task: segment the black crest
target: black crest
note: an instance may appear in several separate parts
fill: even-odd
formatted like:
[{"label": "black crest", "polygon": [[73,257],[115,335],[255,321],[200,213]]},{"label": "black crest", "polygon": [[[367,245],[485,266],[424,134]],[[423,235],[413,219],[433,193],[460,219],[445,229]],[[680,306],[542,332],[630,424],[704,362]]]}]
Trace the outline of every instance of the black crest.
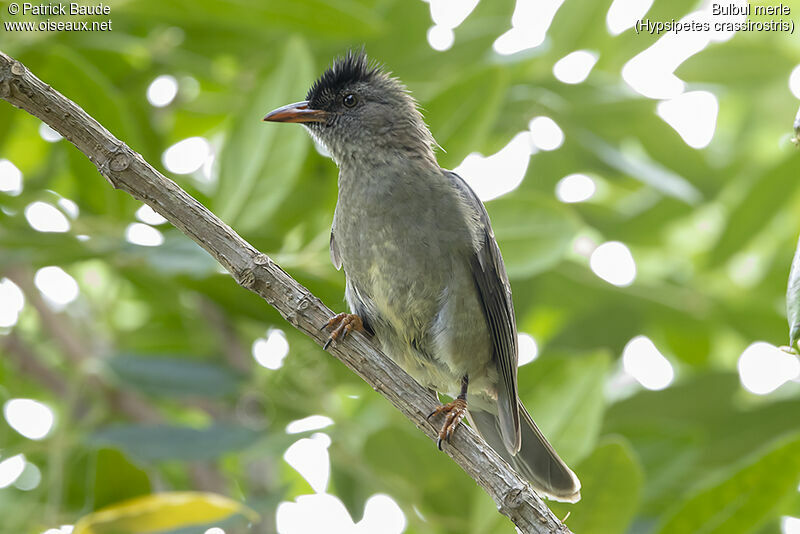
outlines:
[{"label": "black crest", "polygon": [[336,58],[331,65],[313,84],[306,97],[307,101],[313,104],[317,102],[322,95],[329,94],[334,94],[344,87],[357,82],[367,82],[383,75],[380,65],[370,64],[365,52],[362,48],[358,51],[349,50],[345,56]]}]

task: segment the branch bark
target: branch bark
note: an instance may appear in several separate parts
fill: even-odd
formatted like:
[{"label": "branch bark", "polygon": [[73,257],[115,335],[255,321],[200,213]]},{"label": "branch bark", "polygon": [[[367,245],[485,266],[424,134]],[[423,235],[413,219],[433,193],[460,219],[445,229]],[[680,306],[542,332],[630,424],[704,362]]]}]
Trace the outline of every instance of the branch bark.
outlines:
[{"label": "branch bark", "polygon": [[[318,328],[333,314],[321,301],[293,279],[267,256],[257,250],[201,204],[172,181],[164,176],[77,105],[37,78],[21,63],[0,51],[0,97],[42,120],[74,145],[93,162],[112,187],[123,190],[149,205],[211,254],[241,286],[259,295],[277,310],[293,326],[322,346],[328,336]],[[506,516],[525,534],[570,533],[569,529],[558,520],[524,480],[468,427],[462,425],[445,451],[493,498],[500,512]],[[330,352],[387,399],[433,441],[438,431],[425,418],[436,405],[436,399],[381,352],[375,342],[355,332],[344,343],[332,346]]]}]

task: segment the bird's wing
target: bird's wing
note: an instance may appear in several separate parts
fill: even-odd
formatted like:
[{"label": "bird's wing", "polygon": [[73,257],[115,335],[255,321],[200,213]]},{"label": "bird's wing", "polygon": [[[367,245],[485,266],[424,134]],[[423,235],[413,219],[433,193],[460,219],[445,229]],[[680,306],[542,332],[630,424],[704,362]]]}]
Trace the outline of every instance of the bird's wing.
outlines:
[{"label": "bird's wing", "polygon": [[519,450],[521,439],[517,394],[517,370],[518,356],[516,323],[510,285],[499,248],[494,236],[489,217],[483,204],[465,181],[458,175],[450,171],[444,171],[459,191],[470,209],[478,214],[479,222],[479,232],[477,248],[471,258],[471,269],[480,297],[492,340],[493,356],[500,378],[498,389],[498,412],[504,444],[513,455]]},{"label": "bird's wing", "polygon": [[333,264],[336,269],[340,270],[342,266],[341,258],[334,238],[334,233],[331,229],[330,240],[330,257]]}]

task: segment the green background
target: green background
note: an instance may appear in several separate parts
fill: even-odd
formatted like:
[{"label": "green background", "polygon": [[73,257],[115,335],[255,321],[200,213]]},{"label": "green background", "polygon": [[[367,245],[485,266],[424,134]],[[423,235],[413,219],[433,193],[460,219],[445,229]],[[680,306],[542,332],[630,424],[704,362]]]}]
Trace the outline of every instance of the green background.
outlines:
[{"label": "green background", "polygon": [[[658,39],[629,30],[611,37],[604,24],[610,1],[566,0],[556,15],[544,46],[510,56],[493,54],[492,42],[509,28],[514,1],[484,0],[455,32],[455,46],[444,52],[433,51],[425,40],[431,21],[428,3],[410,0],[307,0],[252,2],[229,0],[135,0],[112,3],[113,32],[0,33],[0,48],[79,105],[163,172],[162,151],[183,138],[203,135],[215,145],[217,186],[202,185],[188,176],[170,176],[335,310],[343,309],[343,274],[331,267],[326,244],[336,198],[336,171],[299,127],[261,124],[259,119],[274,107],[302,99],[310,83],[335,55],[362,45],[410,86],[442,150],[438,154],[441,166],[453,169],[471,152],[495,153],[538,114],[552,117],[566,133],[563,147],[533,155],[525,179],[516,191],[487,204],[504,255],[528,266],[511,272],[518,326],[539,341],[540,358],[519,369],[520,394],[546,434],[583,480],[583,501],[552,507],[578,533],[778,533],[781,515],[800,516],[800,385],[791,382],[768,397],[744,391],[735,370],[738,357],[751,342],[787,343],[784,291],[800,225],[800,156],[788,139],[798,103],[786,82],[800,59],[798,38],[786,33],[742,32],[727,42],[711,44],[675,70],[690,90],[711,90],[720,102],[716,133],[708,148],[693,150],[655,113],[657,102],[634,93],[619,76],[623,65]],[[0,489],[0,532],[40,532],[128,498],[156,491],[203,489],[246,503],[265,518],[254,532],[274,532],[277,504],[312,491],[281,455],[297,437],[285,434],[286,423],[315,413],[332,417],[330,492],[342,500],[356,522],[370,494],[388,493],[402,506],[410,533],[489,533],[514,531],[482,491],[372,389],[288,325],[259,298],[240,288],[178,230],[164,225],[165,244],[150,249],[126,243],[123,233],[141,204],[109,187],[90,162],[66,141],[47,143],[38,134],[39,120],[0,102],[0,152],[25,174],[21,196],[0,195],[0,276],[12,277],[27,295],[18,325],[0,335],[0,400],[30,396],[55,409],[57,427],[44,441],[30,441],[0,423],[2,458],[21,452],[42,470],[42,483],[32,491]],[[610,394],[624,344],[637,335],[647,335],[676,368],[676,382],[665,390]],[[619,289],[599,279],[571,246],[577,236],[625,242],[638,264],[634,285]],[[81,296],[62,312],[49,312],[31,282],[36,268],[59,265],[79,281]],[[65,235],[31,230],[22,212],[33,201],[55,202],[61,195],[77,202],[81,213]],[[250,344],[272,326],[285,330],[291,351],[279,371],[263,369],[250,356]],[[553,78],[553,63],[578,48],[595,51],[600,59],[585,82],[571,86]],[[601,192],[587,203],[564,205],[553,196],[557,180],[575,171],[595,176]],[[144,98],[148,86],[161,73],[176,76],[182,88],[173,104],[156,110]],[[654,20],[678,19],[699,6],[692,0],[657,0],[646,16]],[[698,192],[688,200],[663,179],[665,168]],[[743,260],[757,266],[749,284],[736,283],[730,272]],[[622,154],[635,154],[635,167],[623,162]],[[6,20],[7,3],[0,2],[0,19]]]}]

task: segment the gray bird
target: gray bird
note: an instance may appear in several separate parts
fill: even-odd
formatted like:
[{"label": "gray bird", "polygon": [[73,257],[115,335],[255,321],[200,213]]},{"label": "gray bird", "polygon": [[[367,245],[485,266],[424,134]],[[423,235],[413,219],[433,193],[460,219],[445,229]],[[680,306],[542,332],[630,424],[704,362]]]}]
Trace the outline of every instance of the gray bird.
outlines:
[{"label": "gray bird", "polygon": [[446,415],[437,444],[448,441],[464,415],[492,448],[506,460],[542,494],[556,500],[577,502],[581,483],[548,442],[521,403],[517,393],[517,334],[510,284],[484,205],[461,177],[439,167],[433,150],[434,140],[405,85],[369,61],[362,50],[336,59],[309,90],[306,100],[274,110],[264,117],[265,121],[301,123],[319,143],[325,146],[339,168],[338,195],[330,241],[331,258],[337,269],[344,268],[346,280],[345,297],[352,313],[335,315],[325,326],[332,331],[329,342],[344,338],[351,329],[365,330],[376,337],[386,354],[421,384],[456,399],[440,407],[430,415]]}]

